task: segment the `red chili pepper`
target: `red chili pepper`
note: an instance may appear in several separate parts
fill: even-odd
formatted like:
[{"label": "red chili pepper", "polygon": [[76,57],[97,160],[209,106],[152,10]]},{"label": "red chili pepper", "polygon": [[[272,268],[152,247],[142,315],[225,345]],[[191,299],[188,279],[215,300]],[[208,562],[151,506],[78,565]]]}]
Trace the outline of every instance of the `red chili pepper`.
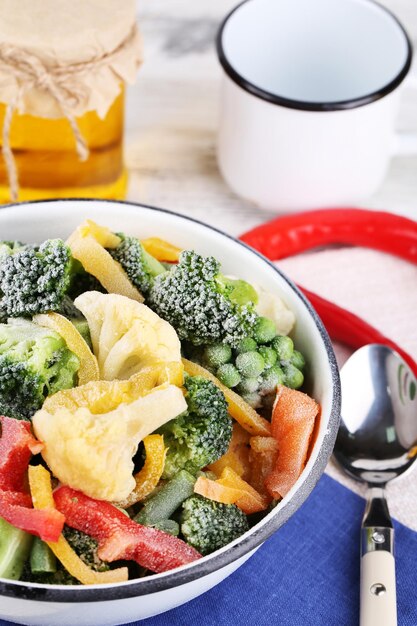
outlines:
[{"label": "red chili pepper", "polygon": [[272,260],[278,260],[317,247],[332,244],[344,244],[360,246],[376,249],[405,259],[417,264],[417,222],[404,217],[386,212],[373,211],[364,209],[345,208],[343,209],[323,209],[282,216],[244,233],[240,239]]},{"label": "red chili pepper", "polygon": [[98,553],[99,557],[106,561],[111,562],[117,560],[133,560],[142,566],[154,572],[159,573],[193,562],[201,557],[199,553],[183,541],[162,531],[140,525],[128,517],[122,512],[108,502],[96,500],[63,485],[54,492],[54,498],[57,509],[65,515],[66,523],[70,526],[88,534],[98,541],[99,548]]},{"label": "red chili pepper", "polygon": [[388,346],[400,354],[400,355],[409,366],[417,379],[417,364],[412,357],[408,354],[393,341],[383,335],[376,329],[356,315],[304,288],[299,286],[311,303],[317,312],[332,339],[339,341],[355,349],[371,343],[383,344]]},{"label": "red chili pepper", "polygon": [[55,509],[51,509],[39,510],[30,508],[32,503],[29,494],[18,492],[4,490],[0,490],[0,516],[14,526],[27,532],[38,536],[44,541],[56,542],[61,534],[65,520],[64,515]]},{"label": "red chili pepper", "polygon": [[43,446],[43,444],[35,439],[31,432],[31,428],[30,423],[2,416],[0,416],[1,433],[0,444],[0,489],[14,491],[24,491],[26,484],[26,475],[29,462],[32,455],[40,452]]}]

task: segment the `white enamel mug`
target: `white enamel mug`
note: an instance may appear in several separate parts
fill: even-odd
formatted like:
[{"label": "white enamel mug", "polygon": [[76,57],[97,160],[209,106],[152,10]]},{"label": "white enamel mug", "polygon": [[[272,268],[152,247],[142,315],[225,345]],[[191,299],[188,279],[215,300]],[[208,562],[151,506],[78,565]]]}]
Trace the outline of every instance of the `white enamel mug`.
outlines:
[{"label": "white enamel mug", "polygon": [[371,0],[245,0],[226,17],[220,28],[217,39],[218,56],[224,71],[218,149],[219,167],[228,185],[239,195],[270,211],[285,211],[354,204],[371,195],[382,182],[397,144],[394,128],[402,84],[410,69],[412,49],[407,33],[398,21],[388,10]]}]

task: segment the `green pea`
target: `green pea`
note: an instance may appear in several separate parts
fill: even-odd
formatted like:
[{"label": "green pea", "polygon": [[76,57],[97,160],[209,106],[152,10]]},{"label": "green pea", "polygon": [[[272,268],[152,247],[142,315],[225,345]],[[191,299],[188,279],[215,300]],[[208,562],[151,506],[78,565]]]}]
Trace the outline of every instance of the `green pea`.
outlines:
[{"label": "green pea", "polygon": [[255,392],[251,393],[242,395],[243,400],[253,408],[255,409],[259,408],[262,404],[261,398],[259,394]]},{"label": "green pea", "polygon": [[305,366],[305,359],[302,353],[295,349],[291,358],[291,362],[297,369],[302,370]]},{"label": "green pea", "polygon": [[245,353],[250,351],[254,351],[257,349],[257,345],[256,341],[252,338],[251,337],[247,337],[243,339],[242,339],[238,345],[236,349],[237,354]]},{"label": "green pea", "polygon": [[272,346],[276,351],[278,355],[279,361],[290,361],[293,354],[294,349],[294,345],[292,339],[287,336],[276,336],[272,341]]},{"label": "green pea", "polygon": [[240,383],[241,377],[238,371],[234,365],[230,363],[227,363],[222,365],[218,368],[216,373],[217,377],[226,387],[230,388],[234,387]]},{"label": "green pea", "polygon": [[294,389],[299,389],[302,385],[304,381],[304,377],[302,372],[291,363],[289,363],[283,367],[284,374],[285,376],[285,380],[284,384],[288,387]]},{"label": "green pea", "polygon": [[259,352],[253,351],[252,351],[237,355],[235,363],[238,370],[242,376],[252,378],[257,377],[261,374],[265,367],[265,362],[262,356]]},{"label": "green pea", "polygon": [[277,385],[284,384],[285,378],[284,372],[280,367],[276,365],[264,371],[260,378],[260,383],[259,381],[261,395],[267,395],[273,393],[276,389]]},{"label": "green pea", "polygon": [[268,318],[264,317],[259,317],[256,322],[255,326],[254,339],[260,344],[265,344],[271,341],[276,335],[276,327],[273,321]]},{"label": "green pea", "polygon": [[249,394],[254,392],[258,390],[259,386],[258,377],[246,377],[242,379],[237,388],[237,391],[241,394]]},{"label": "green pea", "polygon": [[224,364],[229,362],[232,357],[232,351],[231,347],[226,344],[214,344],[206,347],[204,351],[204,358],[208,363],[211,367],[217,367]]},{"label": "green pea", "polygon": [[260,346],[259,348],[259,352],[262,356],[264,359],[265,363],[265,367],[266,369],[271,367],[275,365],[278,357],[276,352],[273,348],[265,346]]}]

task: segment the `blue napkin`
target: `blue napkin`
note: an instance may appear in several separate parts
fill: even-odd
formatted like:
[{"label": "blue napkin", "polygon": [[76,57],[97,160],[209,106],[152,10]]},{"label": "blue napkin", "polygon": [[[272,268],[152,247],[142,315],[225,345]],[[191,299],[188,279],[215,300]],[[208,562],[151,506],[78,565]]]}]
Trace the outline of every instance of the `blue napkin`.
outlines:
[{"label": "blue napkin", "polygon": [[[251,626],[357,626],[359,599],[359,530],[364,508],[364,500],[329,477],[324,475],[308,500],[294,516],[258,550],[254,556],[221,584],[189,603],[156,617],[137,622],[141,626]],[[398,626],[417,626],[417,533],[399,523],[395,522],[398,608]],[[10,626],[9,622],[0,621],[0,626]]]}]

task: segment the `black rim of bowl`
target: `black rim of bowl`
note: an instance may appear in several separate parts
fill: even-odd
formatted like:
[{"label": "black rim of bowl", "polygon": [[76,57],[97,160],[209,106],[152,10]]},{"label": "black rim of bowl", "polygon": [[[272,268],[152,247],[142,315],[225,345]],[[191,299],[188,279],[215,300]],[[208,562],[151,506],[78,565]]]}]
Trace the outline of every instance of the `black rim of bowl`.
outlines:
[{"label": "black rim of bowl", "polygon": [[16,207],[17,211],[22,207],[33,204],[45,204],[49,202],[88,202],[118,204],[169,214],[181,219],[193,222],[215,232],[245,248],[272,268],[302,301],[313,319],[322,339],[326,351],[332,378],[333,392],[328,427],[323,442],[313,466],[294,496],[276,511],[267,522],[255,525],[248,535],[230,547],[178,570],[141,579],[134,579],[125,583],[102,585],[95,587],[61,587],[5,580],[0,580],[0,595],[24,599],[48,602],[89,602],[118,600],[151,594],[183,585],[210,574],[232,563],[255,549],[267,539],[289,519],[308,497],[323,473],[332,453],[338,429],[340,414],[341,392],[338,368],[331,341],[319,317],[309,302],[290,279],[261,254],[244,243],[216,228],[192,217],[182,215],[169,210],[138,203],[109,200],[99,200],[84,198],[66,198],[64,199],[52,199],[4,205],[4,208]]},{"label": "black rim of bowl", "polygon": [[389,10],[374,0],[366,0],[367,4],[371,3],[390,16],[403,33],[407,47],[407,55],[404,65],[397,75],[388,83],[379,89],[366,95],[341,101],[321,102],[316,102],[293,99],[278,95],[263,89],[245,78],[233,68],[224,51],[223,44],[223,32],[230,18],[245,4],[255,0],[243,0],[222,21],[216,37],[216,48],[219,62],[230,79],[245,91],[261,99],[270,103],[297,110],[321,112],[337,111],[357,108],[371,103],[387,95],[400,85],[408,73],[412,62],[413,50],[411,42],[407,32],[397,17]]}]

